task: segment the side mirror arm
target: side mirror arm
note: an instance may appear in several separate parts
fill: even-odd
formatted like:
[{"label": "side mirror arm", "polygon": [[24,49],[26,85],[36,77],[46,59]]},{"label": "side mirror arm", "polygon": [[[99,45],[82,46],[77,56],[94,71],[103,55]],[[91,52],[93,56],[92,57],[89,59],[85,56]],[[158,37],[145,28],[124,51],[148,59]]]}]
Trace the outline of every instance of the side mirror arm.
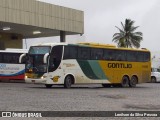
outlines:
[{"label": "side mirror arm", "polygon": [[48,61],[48,59],[47,59],[49,55],[49,53],[46,53],[43,58],[43,62],[46,64]]},{"label": "side mirror arm", "polygon": [[20,55],[19,59],[19,63],[22,63],[22,59],[26,56],[26,53],[25,53],[21,55]]}]

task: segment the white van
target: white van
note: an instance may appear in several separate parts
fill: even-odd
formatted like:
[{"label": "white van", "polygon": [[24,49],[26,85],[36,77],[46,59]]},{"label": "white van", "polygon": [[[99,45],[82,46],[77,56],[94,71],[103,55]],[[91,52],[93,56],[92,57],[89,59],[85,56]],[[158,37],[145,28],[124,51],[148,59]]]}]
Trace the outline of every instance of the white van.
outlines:
[{"label": "white van", "polygon": [[160,69],[158,68],[152,68],[151,71],[151,82],[153,83],[160,82]]}]

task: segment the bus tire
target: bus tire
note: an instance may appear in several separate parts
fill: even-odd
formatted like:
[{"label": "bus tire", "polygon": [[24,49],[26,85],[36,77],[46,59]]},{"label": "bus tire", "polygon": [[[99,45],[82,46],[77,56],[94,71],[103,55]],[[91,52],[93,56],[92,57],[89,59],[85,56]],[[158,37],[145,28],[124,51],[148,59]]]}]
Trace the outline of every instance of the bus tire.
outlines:
[{"label": "bus tire", "polygon": [[111,87],[111,84],[102,84],[102,85],[104,88]]},{"label": "bus tire", "polygon": [[46,88],[52,88],[52,84],[45,84]]},{"label": "bus tire", "polygon": [[121,87],[128,87],[129,83],[129,78],[127,76],[123,76],[121,84]]},{"label": "bus tire", "polygon": [[138,80],[136,76],[132,76],[130,81],[129,82],[129,86],[132,87],[136,87],[136,85],[138,82]]},{"label": "bus tire", "polygon": [[154,83],[156,83],[157,82],[156,77],[152,76],[151,78],[151,82]]},{"label": "bus tire", "polygon": [[68,76],[66,76],[64,83],[64,88],[70,88],[72,84],[72,78],[69,74]]}]

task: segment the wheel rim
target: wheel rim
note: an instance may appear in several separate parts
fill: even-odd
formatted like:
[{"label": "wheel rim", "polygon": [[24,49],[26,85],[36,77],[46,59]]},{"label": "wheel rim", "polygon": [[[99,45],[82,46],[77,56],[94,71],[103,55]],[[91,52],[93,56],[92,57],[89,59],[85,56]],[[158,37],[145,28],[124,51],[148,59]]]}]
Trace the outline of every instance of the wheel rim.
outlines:
[{"label": "wheel rim", "polygon": [[70,86],[71,86],[71,79],[69,77],[67,80],[67,85]]},{"label": "wheel rim", "polygon": [[129,81],[127,77],[124,77],[122,83],[122,87],[127,87],[129,85]]},{"label": "wheel rim", "polygon": [[152,81],[154,84],[156,81],[156,80],[153,76]]},{"label": "wheel rim", "polygon": [[135,87],[137,83],[137,78],[134,76],[133,76],[130,81],[130,87]]},{"label": "wheel rim", "polygon": [[65,84],[66,88],[70,88],[72,84],[72,82],[70,76],[67,76],[65,83],[66,85]]}]

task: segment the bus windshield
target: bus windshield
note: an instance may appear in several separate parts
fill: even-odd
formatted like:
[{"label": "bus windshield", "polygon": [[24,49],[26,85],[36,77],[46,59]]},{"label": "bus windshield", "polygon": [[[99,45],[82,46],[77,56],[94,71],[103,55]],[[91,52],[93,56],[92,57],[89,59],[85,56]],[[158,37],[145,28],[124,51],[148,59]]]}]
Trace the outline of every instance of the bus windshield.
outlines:
[{"label": "bus windshield", "polygon": [[30,54],[43,54],[43,55],[50,52],[50,47],[48,46],[34,46],[30,48],[29,53]]},{"label": "bus windshield", "polygon": [[34,46],[30,48],[29,53],[27,57],[28,59],[26,65],[26,72],[40,73],[44,73],[47,72],[47,64],[43,63],[43,59],[45,54],[50,52],[50,48],[52,47],[46,46]]},{"label": "bus windshield", "polygon": [[43,59],[44,55],[33,55],[29,54],[28,56],[28,60],[26,64],[26,72],[35,72],[33,73],[42,72],[43,73],[47,71],[47,65],[43,63]]}]

